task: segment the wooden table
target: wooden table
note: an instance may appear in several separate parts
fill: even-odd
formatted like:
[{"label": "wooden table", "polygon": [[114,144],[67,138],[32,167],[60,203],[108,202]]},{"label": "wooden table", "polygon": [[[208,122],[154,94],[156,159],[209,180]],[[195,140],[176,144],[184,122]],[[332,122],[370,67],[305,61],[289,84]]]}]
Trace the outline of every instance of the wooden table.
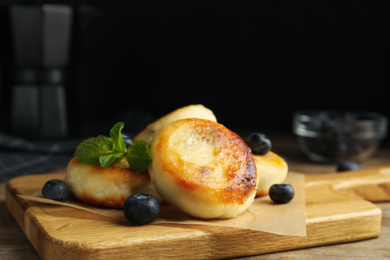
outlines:
[{"label": "wooden table", "polygon": [[[376,204],[382,209],[383,215],[381,233],[380,237],[356,242],[296,250],[255,256],[247,257],[242,259],[390,259],[390,202]],[[21,229],[8,211],[5,205],[5,184],[0,182],[0,259],[30,259],[28,260],[40,259],[33,247]],[[333,165],[325,165],[311,162],[304,157],[298,150],[295,140],[289,136],[271,136],[273,143],[273,150],[277,153],[287,157],[289,162],[289,168],[294,171],[304,173],[317,173],[334,172],[337,166]],[[374,156],[360,164],[361,168],[365,168],[386,165],[390,165],[390,150],[386,149],[380,149]],[[57,169],[58,173],[65,169]]]}]

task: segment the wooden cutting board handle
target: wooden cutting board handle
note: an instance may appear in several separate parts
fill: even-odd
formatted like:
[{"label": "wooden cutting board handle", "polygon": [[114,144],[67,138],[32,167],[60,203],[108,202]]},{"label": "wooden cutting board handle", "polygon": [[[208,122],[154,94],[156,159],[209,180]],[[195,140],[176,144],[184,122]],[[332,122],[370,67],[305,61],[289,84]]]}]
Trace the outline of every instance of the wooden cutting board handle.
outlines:
[{"label": "wooden cutting board handle", "polygon": [[305,183],[306,187],[321,185],[329,185],[330,189],[350,197],[360,198],[372,202],[379,202],[390,201],[390,166],[382,166],[380,167],[370,168],[344,172],[317,174],[305,174]]}]

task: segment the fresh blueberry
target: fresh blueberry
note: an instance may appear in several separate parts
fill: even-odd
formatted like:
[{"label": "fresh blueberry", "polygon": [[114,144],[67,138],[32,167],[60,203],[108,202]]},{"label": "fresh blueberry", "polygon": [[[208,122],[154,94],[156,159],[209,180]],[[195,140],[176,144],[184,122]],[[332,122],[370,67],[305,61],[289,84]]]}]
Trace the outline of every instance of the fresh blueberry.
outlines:
[{"label": "fresh blueberry", "polygon": [[359,168],[359,164],[353,161],[341,161],[337,166],[337,170],[338,172],[343,171],[347,171],[358,170]]},{"label": "fresh blueberry", "polygon": [[140,225],[147,224],[151,222],[159,216],[160,210],[160,204],[156,197],[153,196],[153,195],[140,193],[139,194],[135,194],[127,198],[124,204],[123,209],[126,219],[134,225]]},{"label": "fresh blueberry", "polygon": [[271,150],[272,146],[270,139],[264,134],[260,133],[251,133],[247,139],[246,142],[251,149],[254,154],[263,155],[267,153],[267,152]]},{"label": "fresh blueberry", "polygon": [[269,195],[272,201],[279,204],[284,204],[290,202],[294,196],[295,192],[295,191],[292,185],[290,184],[274,184],[270,187],[269,194]]},{"label": "fresh blueberry", "polygon": [[65,201],[68,197],[70,193],[70,190],[68,186],[64,181],[57,179],[53,179],[48,181],[43,185],[42,192],[43,197],[49,199],[59,201]]}]

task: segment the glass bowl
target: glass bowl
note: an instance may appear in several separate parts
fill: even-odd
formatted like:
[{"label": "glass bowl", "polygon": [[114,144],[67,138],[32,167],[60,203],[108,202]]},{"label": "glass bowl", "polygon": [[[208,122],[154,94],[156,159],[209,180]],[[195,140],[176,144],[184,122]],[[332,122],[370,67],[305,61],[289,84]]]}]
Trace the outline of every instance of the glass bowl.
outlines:
[{"label": "glass bowl", "polygon": [[311,159],[318,162],[339,162],[345,160],[361,161],[372,155],[377,149],[382,139],[386,136],[388,121],[385,115],[371,112],[358,112],[318,110],[297,111],[293,116],[293,131],[297,137],[298,143],[301,150]]}]

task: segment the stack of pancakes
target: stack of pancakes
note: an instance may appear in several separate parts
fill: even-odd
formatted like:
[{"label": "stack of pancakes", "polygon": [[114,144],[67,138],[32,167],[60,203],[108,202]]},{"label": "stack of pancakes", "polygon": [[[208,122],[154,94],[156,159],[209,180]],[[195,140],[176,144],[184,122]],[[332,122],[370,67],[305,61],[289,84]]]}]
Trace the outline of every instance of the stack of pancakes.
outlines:
[{"label": "stack of pancakes", "polygon": [[280,183],[286,178],[288,168],[286,162],[279,156],[271,151],[264,155],[253,155],[246,143],[235,133],[218,123],[213,112],[202,105],[191,105],[176,110],[162,117],[149,125],[133,139],[144,140],[149,144],[149,149],[152,156],[152,161],[146,172],[139,173],[131,170],[125,159],[104,169],[97,165],[80,164],[74,157],[69,163],[65,180],[75,197],[85,203],[98,206],[113,207],[121,208],[128,197],[137,193],[146,193],[151,194],[158,198],[161,203],[168,203],[187,213],[192,216],[206,219],[225,218],[234,218],[246,210],[252,203],[255,197],[267,195],[271,184]]}]

